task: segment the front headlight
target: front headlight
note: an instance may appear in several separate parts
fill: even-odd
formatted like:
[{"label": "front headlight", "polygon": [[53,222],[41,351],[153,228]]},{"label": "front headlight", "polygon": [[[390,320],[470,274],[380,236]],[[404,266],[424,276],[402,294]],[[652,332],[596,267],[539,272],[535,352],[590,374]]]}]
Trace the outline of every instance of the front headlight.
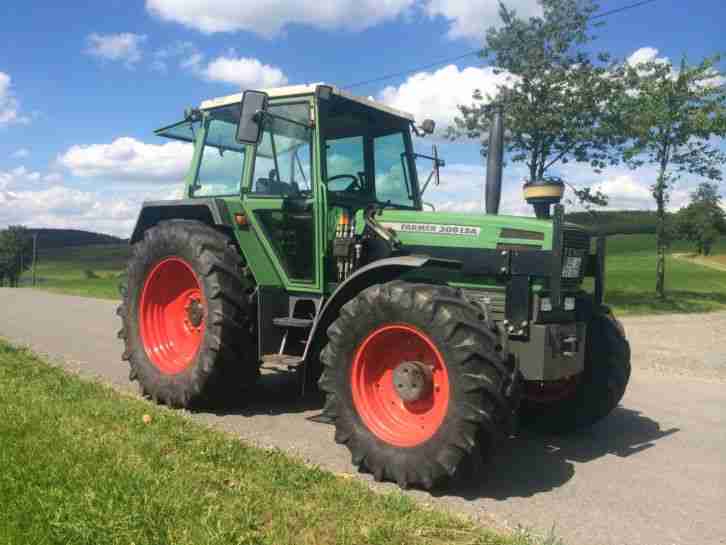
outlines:
[{"label": "front headlight", "polygon": [[583,258],[580,256],[566,256],[563,263],[562,272],[562,278],[573,279],[579,278],[582,265]]}]

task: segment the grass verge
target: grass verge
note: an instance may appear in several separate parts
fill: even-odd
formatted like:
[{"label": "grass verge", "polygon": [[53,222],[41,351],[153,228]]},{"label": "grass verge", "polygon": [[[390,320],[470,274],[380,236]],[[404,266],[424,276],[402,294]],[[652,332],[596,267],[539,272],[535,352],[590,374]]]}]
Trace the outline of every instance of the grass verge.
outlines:
[{"label": "grass verge", "polygon": [[323,470],[304,465],[282,453],[247,446],[236,439],[190,421],[179,414],[121,394],[108,387],[79,378],[47,364],[27,351],[0,341],[0,544],[225,544],[447,544],[529,545],[535,541],[526,535],[500,536],[459,517],[422,507],[401,493],[376,494],[359,481],[343,479]]}]

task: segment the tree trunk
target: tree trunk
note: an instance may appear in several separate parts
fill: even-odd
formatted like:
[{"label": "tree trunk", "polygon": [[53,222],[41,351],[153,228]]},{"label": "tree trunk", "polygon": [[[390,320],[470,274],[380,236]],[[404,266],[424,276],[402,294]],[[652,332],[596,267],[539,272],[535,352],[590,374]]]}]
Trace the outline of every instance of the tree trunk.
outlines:
[{"label": "tree trunk", "polygon": [[656,290],[657,296],[661,299],[665,299],[665,251],[666,247],[665,222],[665,206],[663,190],[656,190],[655,195],[657,203],[657,238],[656,242],[657,246],[656,269]]}]

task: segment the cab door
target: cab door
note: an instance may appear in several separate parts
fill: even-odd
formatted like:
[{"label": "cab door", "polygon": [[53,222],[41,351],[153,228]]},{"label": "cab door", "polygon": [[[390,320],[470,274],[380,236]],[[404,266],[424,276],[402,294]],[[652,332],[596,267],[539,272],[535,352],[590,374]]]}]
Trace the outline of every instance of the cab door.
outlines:
[{"label": "cab door", "polygon": [[292,291],[320,292],[322,284],[319,255],[320,251],[316,227],[318,207],[314,192],[317,173],[315,156],[314,133],[311,122],[311,100],[306,99],[269,106],[268,111],[274,115],[265,118],[262,139],[254,149],[245,177],[247,184],[243,191],[242,205],[259,242],[267,254],[285,289]]}]

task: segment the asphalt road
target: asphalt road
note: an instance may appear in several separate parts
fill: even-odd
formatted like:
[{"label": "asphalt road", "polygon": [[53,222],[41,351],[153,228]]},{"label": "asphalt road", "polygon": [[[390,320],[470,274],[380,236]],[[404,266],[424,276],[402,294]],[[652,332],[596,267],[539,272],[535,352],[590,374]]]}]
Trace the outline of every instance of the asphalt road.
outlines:
[{"label": "asphalt road", "polygon": [[[635,371],[621,407],[592,430],[563,439],[525,434],[506,443],[478,477],[432,495],[417,491],[408,492],[420,501],[462,512],[503,528],[530,527],[546,532],[551,528],[569,545],[621,545],[726,544],[726,345],[721,341],[726,328],[726,314],[625,319],[633,346]],[[123,389],[137,390],[127,379],[127,366],[120,361],[121,346],[115,335],[119,327],[114,302],[48,294],[27,289],[0,289],[0,336],[52,357],[65,367],[96,377]],[[357,474],[345,449],[334,443],[332,427],[312,422],[307,418],[320,412],[318,399],[295,400],[286,377],[265,376],[256,398],[216,414],[193,414],[193,418],[231,432],[260,445],[278,447],[338,473]],[[368,476],[360,476],[377,489],[391,489],[392,485],[373,483]]]}]

